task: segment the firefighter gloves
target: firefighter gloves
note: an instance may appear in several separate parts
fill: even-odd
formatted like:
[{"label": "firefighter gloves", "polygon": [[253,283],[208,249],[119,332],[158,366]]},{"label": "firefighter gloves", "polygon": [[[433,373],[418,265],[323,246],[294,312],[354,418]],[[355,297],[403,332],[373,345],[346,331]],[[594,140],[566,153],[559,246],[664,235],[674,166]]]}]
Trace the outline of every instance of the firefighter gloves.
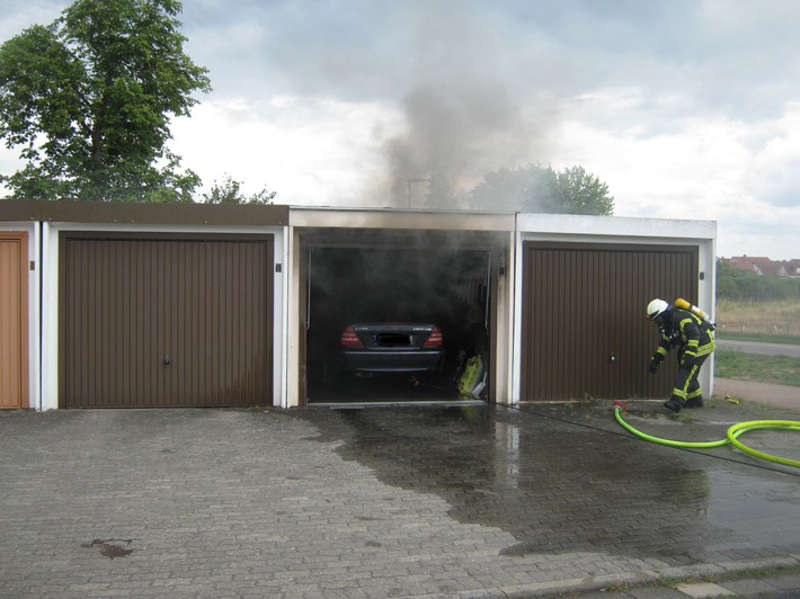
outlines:
[{"label": "firefighter gloves", "polygon": [[663,355],[657,352],[650,356],[649,371],[650,373],[655,374],[657,371],[660,364],[663,359]]}]

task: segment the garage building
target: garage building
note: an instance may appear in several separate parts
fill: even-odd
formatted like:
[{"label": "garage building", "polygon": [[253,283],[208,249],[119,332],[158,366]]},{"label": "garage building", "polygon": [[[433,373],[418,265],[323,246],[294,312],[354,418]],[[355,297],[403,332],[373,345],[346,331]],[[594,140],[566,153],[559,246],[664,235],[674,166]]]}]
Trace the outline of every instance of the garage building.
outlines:
[{"label": "garage building", "polygon": [[280,270],[289,208],[281,206],[216,206],[0,201],[0,220],[7,231],[26,232],[33,242],[29,252],[28,316],[29,330],[28,407],[42,410],[58,408],[126,408],[272,405],[283,396],[283,353],[275,350],[283,336],[283,279]]},{"label": "garage building", "polygon": [[[487,366],[486,397],[496,401],[507,398],[511,329],[510,303],[512,279],[507,268],[513,254],[515,214],[311,208],[292,208],[290,215],[290,240],[293,260],[289,303],[291,307],[289,334],[289,379],[287,404],[291,406],[347,400],[378,402],[460,400],[452,379],[460,350],[469,352],[475,341],[468,330],[481,330],[485,337]],[[448,359],[443,377],[418,379],[399,376],[349,382],[343,393],[329,387],[328,364],[335,356],[342,327],[355,319],[375,319],[377,314],[382,321],[427,319],[442,326]]]},{"label": "garage building", "polygon": [[[4,364],[0,380],[0,408],[77,408],[241,406],[289,407],[350,401],[459,401],[452,376],[460,354],[474,346],[476,335],[484,340],[488,374],[482,400],[507,404],[625,396],[664,397],[669,393],[672,369],[667,366],[656,378],[646,375],[647,358],[657,344],[657,333],[642,315],[651,297],[683,297],[713,312],[716,227],[715,222],[562,215],[257,206],[98,204],[2,201],[0,205],[0,329]],[[382,385],[383,376],[360,378],[343,387],[338,384],[337,357],[342,326],[363,318],[393,320],[428,318],[442,327],[447,359],[439,378],[405,376]],[[703,370],[703,387],[709,389],[713,364]]]},{"label": "garage building", "polygon": [[[523,401],[632,397],[668,397],[677,365],[674,351],[655,377],[647,372],[648,359],[659,343],[656,329],[644,316],[645,306],[656,296],[671,302],[680,296],[714,314],[715,288],[716,222],[708,221],[672,220],[595,216],[519,214],[517,222],[517,279],[514,366],[513,399]],[[713,365],[712,360],[701,372],[701,383],[705,391],[711,392]]]}]

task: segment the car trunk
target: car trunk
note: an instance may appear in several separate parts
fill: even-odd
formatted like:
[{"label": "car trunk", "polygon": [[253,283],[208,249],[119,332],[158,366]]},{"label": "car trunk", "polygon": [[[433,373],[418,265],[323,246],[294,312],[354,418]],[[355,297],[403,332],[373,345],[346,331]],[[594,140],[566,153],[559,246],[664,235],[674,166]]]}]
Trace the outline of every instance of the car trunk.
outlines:
[{"label": "car trunk", "polygon": [[357,324],[352,325],[355,332],[366,349],[376,351],[405,349],[412,350],[422,348],[434,330],[435,326],[416,323],[377,323]]}]

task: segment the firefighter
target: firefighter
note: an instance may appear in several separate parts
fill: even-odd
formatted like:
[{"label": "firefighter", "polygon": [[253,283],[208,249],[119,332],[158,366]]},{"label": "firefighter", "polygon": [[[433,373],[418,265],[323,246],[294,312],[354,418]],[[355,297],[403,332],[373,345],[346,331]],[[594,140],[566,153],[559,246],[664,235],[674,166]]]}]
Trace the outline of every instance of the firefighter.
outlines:
[{"label": "firefighter", "polygon": [[676,413],[685,407],[689,408],[702,407],[703,403],[702,392],[698,377],[701,368],[705,360],[713,351],[715,346],[714,342],[713,325],[691,311],[679,308],[661,299],[654,299],[647,305],[647,318],[652,321],[659,327],[661,340],[656,352],[651,355],[649,369],[651,373],[655,373],[669,350],[678,345],[678,357],[679,367],[670,399],[664,403],[665,407]]}]

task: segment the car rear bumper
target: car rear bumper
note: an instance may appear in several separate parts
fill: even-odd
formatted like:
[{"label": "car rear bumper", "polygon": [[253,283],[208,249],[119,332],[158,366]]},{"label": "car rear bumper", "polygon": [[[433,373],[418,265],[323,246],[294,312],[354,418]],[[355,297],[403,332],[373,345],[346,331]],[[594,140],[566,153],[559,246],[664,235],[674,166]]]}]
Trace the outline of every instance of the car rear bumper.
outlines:
[{"label": "car rear bumper", "polygon": [[343,352],[344,366],[345,370],[367,372],[437,372],[442,369],[444,357],[444,350],[409,351],[349,351]]}]

